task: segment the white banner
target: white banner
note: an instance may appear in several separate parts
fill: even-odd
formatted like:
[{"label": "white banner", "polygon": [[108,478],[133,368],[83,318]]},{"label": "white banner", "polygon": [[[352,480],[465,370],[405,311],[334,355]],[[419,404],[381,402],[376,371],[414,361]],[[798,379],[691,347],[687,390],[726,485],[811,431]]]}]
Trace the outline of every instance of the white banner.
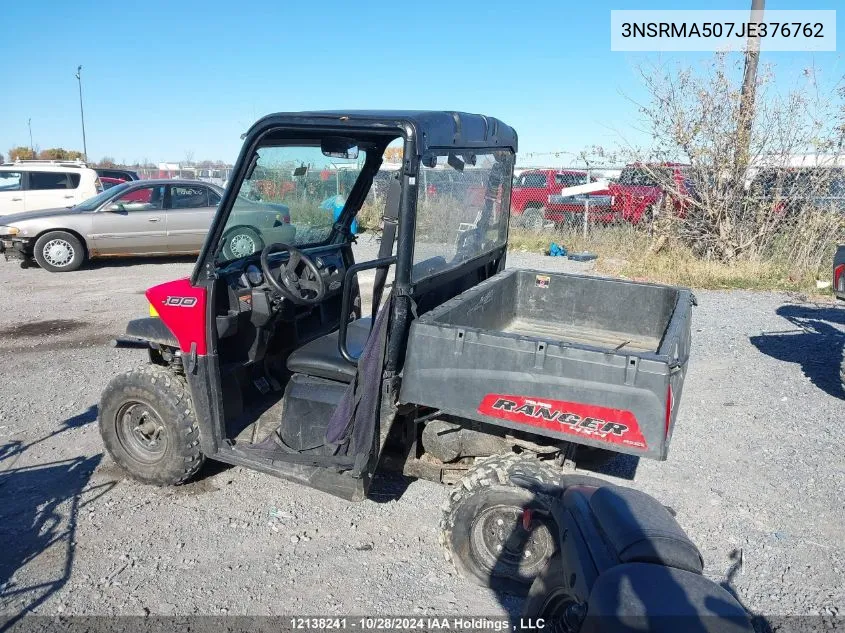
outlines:
[{"label": "white banner", "polygon": [[749,38],[754,38],[761,51],[836,51],[836,10],[767,10],[753,13],[746,10],[611,10],[611,51],[744,51],[749,45]]}]

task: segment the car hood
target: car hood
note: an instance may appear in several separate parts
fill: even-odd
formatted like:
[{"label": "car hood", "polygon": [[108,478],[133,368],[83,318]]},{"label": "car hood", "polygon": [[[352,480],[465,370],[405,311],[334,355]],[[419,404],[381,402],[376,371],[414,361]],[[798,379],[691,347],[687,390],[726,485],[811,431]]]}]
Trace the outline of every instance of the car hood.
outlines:
[{"label": "car hood", "polygon": [[57,209],[47,209],[7,215],[0,215],[0,225],[8,226],[31,220],[38,220],[46,218],[67,215],[77,215],[86,212],[72,208],[59,208]]}]

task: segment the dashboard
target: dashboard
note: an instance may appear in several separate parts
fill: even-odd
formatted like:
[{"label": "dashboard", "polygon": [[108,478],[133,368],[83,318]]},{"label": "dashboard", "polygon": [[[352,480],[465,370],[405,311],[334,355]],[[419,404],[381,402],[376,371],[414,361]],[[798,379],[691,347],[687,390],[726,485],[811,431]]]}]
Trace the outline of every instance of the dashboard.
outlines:
[{"label": "dashboard", "polygon": [[[304,254],[315,264],[325,286],[325,296],[317,305],[299,305],[280,296],[265,277],[257,254],[232,262],[218,269],[214,302],[217,336],[228,362],[255,362],[265,355],[275,331],[286,333],[279,340],[303,340],[336,327],[341,309],[341,297],[347,266],[347,245],[333,245],[308,249]],[[270,269],[277,274],[279,266],[288,259],[288,253],[280,252],[269,256]]]},{"label": "dashboard", "polygon": [[[240,300],[242,310],[250,300],[245,298],[254,290],[266,287],[267,283],[260,265],[257,261],[246,260],[229,266],[221,274],[227,281],[229,288]],[[334,249],[327,252],[318,252],[306,253],[315,264],[324,282],[327,297],[338,293],[342,286],[346,270],[342,254]],[[285,254],[282,258],[271,258],[271,264],[274,268],[287,258]]]}]

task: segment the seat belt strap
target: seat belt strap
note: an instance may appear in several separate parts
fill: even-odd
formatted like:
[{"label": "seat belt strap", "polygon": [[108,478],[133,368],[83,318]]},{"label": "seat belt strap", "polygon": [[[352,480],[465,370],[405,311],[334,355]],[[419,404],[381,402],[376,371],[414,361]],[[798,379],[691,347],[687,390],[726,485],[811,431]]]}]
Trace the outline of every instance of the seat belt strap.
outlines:
[{"label": "seat belt strap", "polygon": [[[397,231],[401,191],[400,175],[398,174],[391,181],[387,195],[381,241],[378,254],[379,259],[390,257],[393,253],[393,248]],[[388,273],[390,267],[376,268],[373,290],[371,319],[374,324],[379,309]]]}]

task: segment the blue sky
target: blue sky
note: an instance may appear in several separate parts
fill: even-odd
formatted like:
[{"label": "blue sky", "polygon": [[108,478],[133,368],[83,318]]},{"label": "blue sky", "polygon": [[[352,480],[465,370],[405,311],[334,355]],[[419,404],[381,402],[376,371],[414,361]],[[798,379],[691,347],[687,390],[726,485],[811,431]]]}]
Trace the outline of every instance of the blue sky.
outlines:
[{"label": "blue sky", "polygon": [[[637,137],[635,100],[643,98],[635,67],[645,61],[701,60],[707,54],[650,54],[610,52],[609,39],[610,9],[748,8],[750,0],[691,3],[641,0],[583,3],[535,0],[531,2],[366,2],[253,0],[249,2],[159,2],[123,3],[33,1],[4,3],[0,28],[0,54],[6,69],[0,101],[0,151],[29,142],[27,119],[31,118],[35,145],[82,149],[75,67],[82,63],[88,155],[94,161],[107,154],[121,161],[180,161],[186,158],[235,160],[242,134],[254,120],[269,112],[306,109],[393,108],[455,109],[494,115],[518,129],[521,152],[576,152],[589,145],[617,146],[621,137]],[[795,84],[806,66],[816,65],[822,81],[833,83],[845,75],[842,53],[766,53],[764,60],[776,64],[781,80]],[[767,9],[838,9],[838,1],[767,0]],[[842,34],[845,11],[839,11],[837,27]]]}]

